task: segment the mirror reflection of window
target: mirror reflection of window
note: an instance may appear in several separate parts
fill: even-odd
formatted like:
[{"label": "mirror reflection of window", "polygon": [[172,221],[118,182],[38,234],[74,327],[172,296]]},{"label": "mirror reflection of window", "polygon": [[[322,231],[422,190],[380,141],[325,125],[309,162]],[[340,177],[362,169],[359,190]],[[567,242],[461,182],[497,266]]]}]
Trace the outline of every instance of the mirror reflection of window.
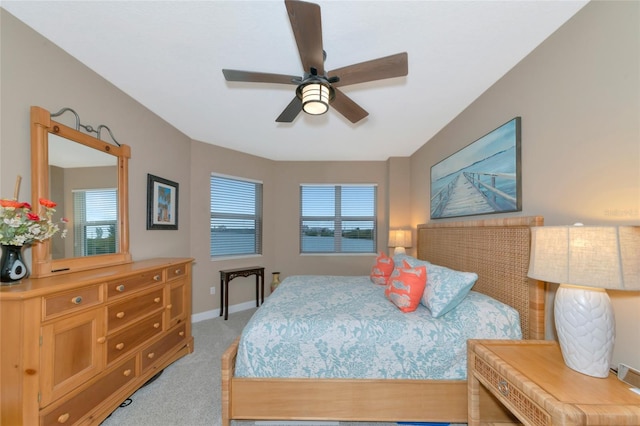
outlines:
[{"label": "mirror reflection of window", "polygon": [[[66,225],[67,235],[66,239],[52,238],[51,251],[53,260],[104,254],[117,254],[119,236],[115,235],[118,224],[117,195],[118,177],[116,157],[82,145],[54,134],[49,134],[49,174],[51,199],[58,203],[54,217],[56,221],[64,218],[68,220]],[[89,201],[81,205],[87,211],[86,216],[77,214],[78,204],[76,194],[85,191]],[[91,197],[104,191],[111,194],[109,200],[91,203]]]},{"label": "mirror reflection of window", "polygon": [[107,189],[73,190],[73,213],[74,256],[83,256],[115,253],[118,246],[117,223],[117,188],[108,188]]}]

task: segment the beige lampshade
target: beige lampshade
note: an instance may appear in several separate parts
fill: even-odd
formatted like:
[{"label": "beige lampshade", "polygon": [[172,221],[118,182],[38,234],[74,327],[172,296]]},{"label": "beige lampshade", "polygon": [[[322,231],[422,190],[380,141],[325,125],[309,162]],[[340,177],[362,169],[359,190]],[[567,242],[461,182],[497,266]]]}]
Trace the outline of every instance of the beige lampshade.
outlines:
[{"label": "beige lampshade", "polygon": [[390,230],[389,234],[389,238],[388,247],[403,247],[405,248],[412,247],[412,234],[411,230]]},{"label": "beige lampshade", "polygon": [[620,290],[640,290],[640,226],[542,226],[532,228],[532,244],[528,277],[548,282]]}]

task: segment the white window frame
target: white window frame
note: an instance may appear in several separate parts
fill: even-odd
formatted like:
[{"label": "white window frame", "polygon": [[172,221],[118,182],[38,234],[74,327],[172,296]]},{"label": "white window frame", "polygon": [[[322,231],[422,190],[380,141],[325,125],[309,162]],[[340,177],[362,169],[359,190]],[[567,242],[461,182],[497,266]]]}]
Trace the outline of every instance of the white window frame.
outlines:
[{"label": "white window frame", "polygon": [[[299,194],[300,198],[299,215],[300,219],[299,224],[299,250],[300,254],[305,255],[311,254],[316,255],[327,254],[334,255],[377,254],[377,184],[354,184],[343,183],[339,184],[300,184]],[[365,187],[374,189],[372,204],[373,215],[355,216],[343,216],[341,212],[343,199],[342,192],[343,187]],[[334,188],[334,215],[316,216],[304,216],[304,202],[303,191],[305,187],[329,187]],[[355,221],[372,222],[372,246],[371,250],[362,251],[344,250],[342,246],[342,242],[343,222],[351,222]],[[310,221],[323,222],[333,222],[333,250],[310,251],[307,247],[305,251],[303,239],[305,231],[305,223]]]},{"label": "white window frame", "polygon": [[[73,197],[73,222],[74,256],[80,257],[81,256],[105,254],[113,254],[117,252],[119,247],[119,237],[118,220],[117,216],[118,212],[118,205],[117,188],[99,188],[95,189],[76,189],[72,191]],[[89,221],[86,215],[87,210],[86,201],[86,194],[90,192],[114,192],[115,205],[114,205],[116,216],[114,220]],[[113,229],[115,233],[114,237],[114,247],[112,252],[96,253],[88,253],[88,239],[85,231],[89,227],[108,227]],[[80,200],[84,205],[79,207],[77,204]],[[82,200],[78,199],[82,196]]]}]

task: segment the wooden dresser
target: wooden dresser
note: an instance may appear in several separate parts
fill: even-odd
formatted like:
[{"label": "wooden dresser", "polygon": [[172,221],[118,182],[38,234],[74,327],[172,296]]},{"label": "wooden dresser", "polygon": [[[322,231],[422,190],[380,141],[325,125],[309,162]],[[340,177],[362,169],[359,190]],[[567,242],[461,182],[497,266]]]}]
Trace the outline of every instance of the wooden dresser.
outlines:
[{"label": "wooden dresser", "polygon": [[45,278],[23,280],[22,284],[0,287],[0,425],[5,426],[24,425],[99,424],[128,397],[158,372],[176,360],[193,351],[193,338],[191,334],[191,258],[159,258]]}]

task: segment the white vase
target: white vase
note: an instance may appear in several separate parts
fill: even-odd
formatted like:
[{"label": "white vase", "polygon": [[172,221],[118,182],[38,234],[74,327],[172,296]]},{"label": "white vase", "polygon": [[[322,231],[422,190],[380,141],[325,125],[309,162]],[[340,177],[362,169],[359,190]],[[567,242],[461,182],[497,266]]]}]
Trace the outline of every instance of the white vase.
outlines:
[{"label": "white vase", "polygon": [[615,322],[613,309],[608,295],[604,289],[580,287],[562,284],[556,293],[554,305],[555,322],[563,357],[567,366],[583,374],[595,377],[603,378],[608,376],[612,357],[615,337]]}]

